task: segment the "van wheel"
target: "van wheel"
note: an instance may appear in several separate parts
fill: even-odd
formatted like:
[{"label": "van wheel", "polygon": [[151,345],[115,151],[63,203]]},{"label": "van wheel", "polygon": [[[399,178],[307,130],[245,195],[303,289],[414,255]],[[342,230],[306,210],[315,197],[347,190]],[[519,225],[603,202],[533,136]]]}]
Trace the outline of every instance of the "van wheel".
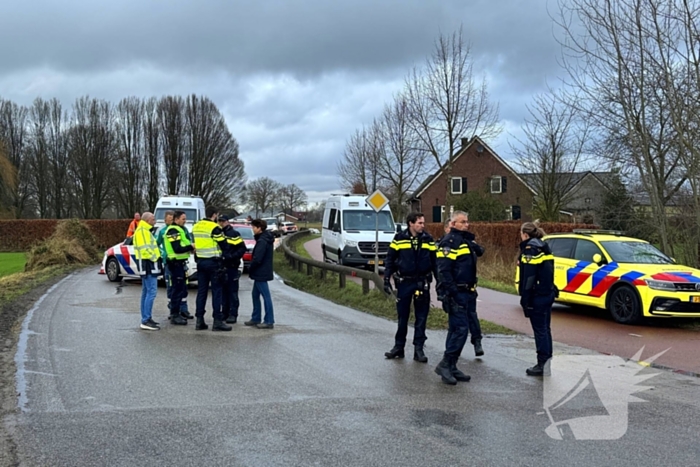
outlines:
[{"label": "van wheel", "polygon": [[340,265],[344,265],[343,262],[342,257],[342,253],[339,249],[337,252],[337,257],[338,259],[337,264]]},{"label": "van wheel", "polygon": [[322,244],[321,249],[322,247],[322,259],[324,263],[326,263],[328,262],[327,253],[326,255],[325,245]]},{"label": "van wheel", "polygon": [[632,287],[624,285],[615,289],[610,297],[608,304],[609,311],[616,322],[623,324],[635,324],[641,320],[641,306],[635,290]]}]

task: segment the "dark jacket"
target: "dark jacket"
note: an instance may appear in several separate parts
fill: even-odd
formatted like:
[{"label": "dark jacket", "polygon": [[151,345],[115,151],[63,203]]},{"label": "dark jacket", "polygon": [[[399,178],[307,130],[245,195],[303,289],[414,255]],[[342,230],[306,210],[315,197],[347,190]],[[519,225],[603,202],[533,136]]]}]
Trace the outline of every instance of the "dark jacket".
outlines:
[{"label": "dark jacket", "polygon": [[519,259],[519,283],[518,285],[522,308],[532,308],[535,296],[549,296],[556,293],[554,282],[554,259],[550,248],[548,244],[542,240],[533,238],[520,243],[521,255]]},{"label": "dark jacket", "polygon": [[437,274],[436,257],[437,247],[431,236],[427,233],[423,232],[416,237],[412,237],[409,230],[407,229],[396,234],[389,247],[385,262],[385,267],[384,276],[387,281],[394,273],[403,278],[420,278],[429,277],[433,274]]},{"label": "dark jacket", "polygon": [[453,297],[460,289],[464,285],[471,287],[475,286],[477,282],[477,257],[483,256],[484,248],[477,244],[473,233],[452,228],[450,232],[442,240],[438,246],[437,256],[438,278],[440,292]]},{"label": "dark jacket", "polygon": [[223,233],[226,238],[226,243],[223,249],[223,258],[225,267],[232,269],[238,269],[243,256],[246,252],[247,248],[244,241],[238,232],[231,225],[227,225],[223,230]]},{"label": "dark jacket", "polygon": [[252,253],[252,257],[249,269],[249,278],[256,281],[273,281],[273,265],[274,237],[269,231],[265,231],[255,236],[256,243]]}]

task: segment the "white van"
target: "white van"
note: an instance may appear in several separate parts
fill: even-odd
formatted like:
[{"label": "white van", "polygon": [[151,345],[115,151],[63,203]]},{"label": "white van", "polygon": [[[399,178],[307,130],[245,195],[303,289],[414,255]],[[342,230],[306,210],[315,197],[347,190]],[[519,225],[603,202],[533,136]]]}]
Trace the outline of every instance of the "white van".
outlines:
[{"label": "white van", "polygon": [[205,207],[203,199],[197,196],[189,196],[167,195],[158,200],[155,211],[156,222],[155,226],[159,228],[164,225],[165,212],[169,210],[179,210],[185,212],[186,216],[186,226],[190,229],[197,222],[205,217]]},{"label": "white van", "polygon": [[[324,261],[330,260],[342,265],[358,267],[374,266],[375,254],[375,233],[376,213],[365,201],[367,195],[333,195],[326,201],[322,229],[322,248]],[[379,260],[379,265],[383,265],[390,244],[396,232],[396,228],[390,208],[387,206],[378,213],[379,229],[379,242],[378,246]]]}]

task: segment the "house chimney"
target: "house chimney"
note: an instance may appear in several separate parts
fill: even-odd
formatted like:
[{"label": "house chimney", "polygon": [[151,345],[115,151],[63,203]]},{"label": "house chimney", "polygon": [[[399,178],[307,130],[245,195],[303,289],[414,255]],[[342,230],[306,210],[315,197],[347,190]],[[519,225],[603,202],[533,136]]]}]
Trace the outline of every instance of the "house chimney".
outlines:
[{"label": "house chimney", "polygon": [[469,143],[469,138],[463,137],[461,139],[461,147],[462,149],[466,147]]}]

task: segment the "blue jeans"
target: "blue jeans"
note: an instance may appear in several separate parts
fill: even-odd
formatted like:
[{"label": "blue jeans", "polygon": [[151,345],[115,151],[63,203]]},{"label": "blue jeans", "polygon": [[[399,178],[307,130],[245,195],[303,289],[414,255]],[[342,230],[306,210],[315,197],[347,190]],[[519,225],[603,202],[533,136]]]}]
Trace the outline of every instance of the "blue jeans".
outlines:
[{"label": "blue jeans", "polygon": [[267,281],[254,281],[252,292],[253,310],[251,321],[256,322],[261,322],[261,310],[260,295],[262,295],[265,308],[264,324],[274,324],[274,316],[273,305],[268,283]]},{"label": "blue jeans", "polygon": [[152,310],[157,291],[157,276],[153,275],[140,276],[142,281],[141,308],[141,323],[144,324],[152,318]]},{"label": "blue jeans", "polygon": [[552,305],[555,297],[553,296],[535,296],[533,302],[533,309],[529,311],[531,323],[536,345],[538,365],[545,365],[546,361],[552,358],[553,348],[550,323],[551,323],[551,317]]},{"label": "blue jeans", "polygon": [[460,356],[468,337],[470,321],[469,318],[470,312],[475,314],[477,294],[475,292],[461,291],[454,297],[452,297],[446,302],[450,304],[446,309],[449,314],[448,320],[449,324],[444,357],[456,361]]}]

